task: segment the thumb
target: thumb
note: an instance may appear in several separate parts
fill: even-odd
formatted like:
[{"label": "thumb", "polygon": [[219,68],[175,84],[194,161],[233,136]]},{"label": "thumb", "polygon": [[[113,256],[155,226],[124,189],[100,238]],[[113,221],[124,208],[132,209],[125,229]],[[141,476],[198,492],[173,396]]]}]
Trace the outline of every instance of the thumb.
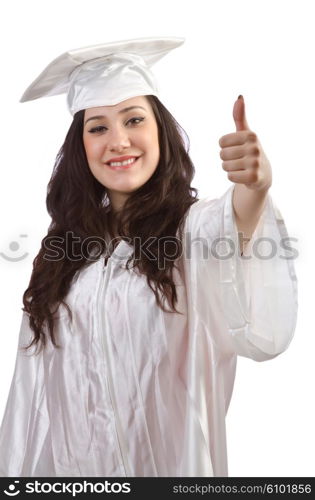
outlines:
[{"label": "thumb", "polygon": [[233,109],[233,116],[236,127],[236,131],[246,130],[250,130],[249,126],[246,119],[245,110],[245,104],[244,99],[242,95],[240,95],[236,101],[235,101]]}]

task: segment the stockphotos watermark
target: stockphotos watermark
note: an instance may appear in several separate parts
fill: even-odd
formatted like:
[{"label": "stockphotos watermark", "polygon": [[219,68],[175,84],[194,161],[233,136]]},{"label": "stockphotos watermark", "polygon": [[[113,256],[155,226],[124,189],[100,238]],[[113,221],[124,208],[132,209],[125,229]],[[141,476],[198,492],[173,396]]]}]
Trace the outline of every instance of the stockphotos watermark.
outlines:
[{"label": "stockphotos watermark", "polygon": [[[119,251],[112,252],[121,241],[120,237],[108,241],[98,236],[91,236],[83,239],[75,235],[73,231],[69,231],[63,236],[55,236],[47,237],[44,241],[44,260],[57,262],[65,259],[69,261],[94,261],[104,254],[110,255],[113,259],[123,261],[131,254],[131,250],[134,250],[133,260],[140,260],[143,256],[152,261],[157,261],[159,269],[165,269],[165,261],[172,261],[182,256],[189,261],[193,256],[201,260],[215,259],[224,261],[232,258],[236,255],[241,256],[241,249],[245,244],[245,255],[242,255],[242,259],[247,260],[254,258],[265,261],[277,257],[281,259],[292,260],[296,259],[299,254],[293,243],[299,242],[297,238],[287,236],[278,240],[268,237],[258,237],[251,244],[249,253],[246,245],[249,240],[242,232],[238,232],[238,240],[225,236],[212,239],[200,236],[196,237],[189,232],[185,233],[183,241],[173,236],[153,237],[143,240],[139,237],[131,238],[124,238],[125,246],[119,247]],[[14,256],[1,252],[0,256],[9,261],[14,262],[25,259],[28,255],[27,251],[18,256]],[[16,252],[20,249],[20,245],[15,241],[9,244],[10,250]],[[19,235],[25,237],[28,235]]]},{"label": "stockphotos watermark", "polygon": [[102,482],[90,482],[85,480],[82,482],[66,482],[62,481],[54,482],[45,482],[37,480],[31,482],[27,482],[24,486],[23,492],[19,480],[16,480],[4,490],[4,494],[10,497],[15,496],[22,493],[22,495],[26,493],[31,494],[49,494],[53,493],[60,494],[68,494],[75,498],[77,494],[100,493],[98,494],[111,493],[131,493],[131,482],[115,482],[106,480]]}]

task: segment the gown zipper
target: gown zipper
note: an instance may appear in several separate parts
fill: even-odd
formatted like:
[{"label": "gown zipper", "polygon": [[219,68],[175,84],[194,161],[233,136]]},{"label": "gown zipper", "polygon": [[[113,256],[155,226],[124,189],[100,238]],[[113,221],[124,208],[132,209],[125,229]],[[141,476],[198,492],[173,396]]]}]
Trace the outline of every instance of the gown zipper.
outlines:
[{"label": "gown zipper", "polygon": [[110,278],[111,270],[110,258],[107,258],[107,264],[105,259],[101,259],[102,265],[102,272],[100,288],[98,298],[99,324],[101,329],[100,334],[102,348],[105,361],[105,379],[113,413],[117,440],[120,454],[120,459],[124,469],[125,476],[131,476],[127,455],[126,446],[121,426],[118,415],[117,408],[113,395],[114,393],[113,384],[110,371],[109,357],[106,340],[106,323],[104,311],[107,284]]}]

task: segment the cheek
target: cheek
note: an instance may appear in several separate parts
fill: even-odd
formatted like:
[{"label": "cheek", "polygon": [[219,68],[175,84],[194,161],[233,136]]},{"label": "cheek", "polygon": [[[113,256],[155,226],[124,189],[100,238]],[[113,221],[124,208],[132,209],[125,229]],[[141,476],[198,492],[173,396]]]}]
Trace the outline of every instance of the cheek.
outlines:
[{"label": "cheek", "polygon": [[92,140],[88,138],[84,138],[83,141],[84,146],[87,158],[90,159],[95,159],[101,154],[101,150],[100,146],[97,142]]},{"label": "cheek", "polygon": [[83,138],[83,143],[87,158],[89,158],[91,149],[91,145],[89,141],[89,140],[84,137]]},{"label": "cheek", "polygon": [[157,135],[155,140],[153,144],[153,149],[155,153],[155,157],[156,163],[158,163],[160,159],[160,149],[159,144],[158,135]]},{"label": "cheek", "polygon": [[149,132],[146,139],[147,144],[154,157],[160,156],[159,155],[159,147],[158,134],[157,129],[154,128],[154,129]]}]

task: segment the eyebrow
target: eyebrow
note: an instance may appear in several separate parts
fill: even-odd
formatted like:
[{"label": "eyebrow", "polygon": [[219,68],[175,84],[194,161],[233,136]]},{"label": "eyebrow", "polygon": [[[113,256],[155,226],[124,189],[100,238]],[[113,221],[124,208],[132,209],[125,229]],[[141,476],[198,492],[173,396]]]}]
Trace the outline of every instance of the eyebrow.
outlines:
[{"label": "eyebrow", "polygon": [[[136,108],[140,108],[146,111],[146,109],[141,106],[130,106],[128,107],[123,109],[118,112],[120,114],[125,113],[131,110]],[[85,121],[85,125],[91,120],[106,118],[106,116],[104,115],[98,115],[89,118]]]}]

